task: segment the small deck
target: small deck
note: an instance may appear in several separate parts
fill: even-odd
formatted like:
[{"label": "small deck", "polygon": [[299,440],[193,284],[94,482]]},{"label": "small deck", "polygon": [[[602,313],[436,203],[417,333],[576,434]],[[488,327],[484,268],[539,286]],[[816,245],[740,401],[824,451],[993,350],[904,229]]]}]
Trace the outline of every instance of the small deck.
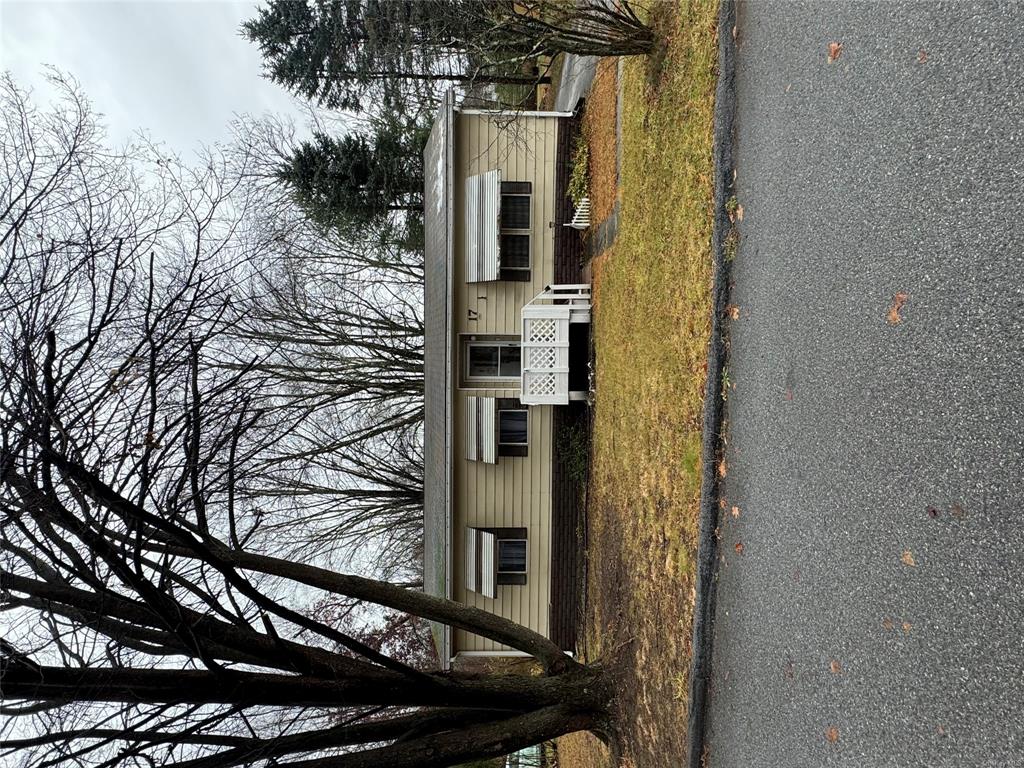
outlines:
[{"label": "small deck", "polygon": [[591,297],[589,284],[550,285],[522,308],[522,343],[523,357],[521,373],[521,402],[527,405],[540,405],[545,404],[564,405],[586,393],[573,393],[570,389],[570,324],[590,323]]}]

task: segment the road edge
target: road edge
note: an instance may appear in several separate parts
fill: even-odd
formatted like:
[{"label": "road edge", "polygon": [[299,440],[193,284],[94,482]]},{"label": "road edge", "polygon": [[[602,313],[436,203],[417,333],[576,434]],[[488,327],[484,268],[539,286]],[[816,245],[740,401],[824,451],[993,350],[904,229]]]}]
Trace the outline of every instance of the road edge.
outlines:
[{"label": "road edge", "polygon": [[720,492],[718,470],[722,440],[724,405],[721,395],[723,374],[726,358],[726,314],[731,266],[726,257],[726,240],[732,227],[727,208],[733,185],[733,150],[735,107],[735,40],[732,34],[736,24],[736,0],[721,0],[718,25],[718,73],[713,120],[714,194],[712,244],[713,271],[711,327],[703,408],[702,441],[702,467],[698,539],[696,591],[691,647],[687,733],[687,768],[702,768],[704,758],[707,699],[710,679],[715,603],[716,562],[718,555],[717,530]]}]

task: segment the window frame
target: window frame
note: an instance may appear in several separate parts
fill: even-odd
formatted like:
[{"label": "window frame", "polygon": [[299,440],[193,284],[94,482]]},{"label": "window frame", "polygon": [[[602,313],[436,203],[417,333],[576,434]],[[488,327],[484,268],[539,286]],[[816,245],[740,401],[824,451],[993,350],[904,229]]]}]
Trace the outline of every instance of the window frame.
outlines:
[{"label": "window frame", "polygon": [[[499,271],[499,279],[503,281],[514,281],[527,282],[531,280],[533,261],[533,240],[532,236],[534,220],[532,182],[502,181],[499,187],[500,198],[499,205],[499,218],[504,205],[504,199],[513,197],[526,198],[528,202],[527,210],[529,215],[529,219],[527,228],[517,227],[506,227],[501,219],[498,234],[500,247],[502,235],[510,235],[525,236],[527,244],[527,267],[514,267],[501,264]],[[522,185],[526,185],[528,192],[521,191]]]},{"label": "window frame", "polygon": [[[505,537],[495,536],[497,551],[495,559],[496,577],[504,575],[511,576],[526,576],[529,572],[529,540],[525,536],[521,538],[517,537]],[[512,542],[522,542],[524,550],[524,561],[523,570],[519,571],[515,570],[503,570],[501,567],[501,551],[502,545]]]},{"label": "window frame", "polygon": [[[505,457],[527,457],[529,453],[529,446],[530,416],[529,407],[523,404],[516,398],[495,398],[495,416],[496,420],[495,429],[496,454],[498,458]],[[500,416],[502,412],[510,412],[513,411],[523,411],[527,414],[526,435],[526,443],[505,443],[501,441],[501,427]]]},{"label": "window frame", "polygon": [[[523,586],[527,584],[530,571],[530,538],[528,528],[524,527],[484,527],[471,524],[467,524],[465,530],[467,535],[477,536],[479,532],[492,534],[495,539],[494,568],[494,587],[507,586]],[[500,558],[498,548],[502,540],[526,541],[525,570],[521,572],[505,571],[499,570]],[[467,569],[472,565],[474,572],[474,587],[466,587],[471,591],[481,594],[485,594],[475,587],[482,586],[483,580],[482,565],[483,557],[477,555],[476,546],[478,542],[475,538],[474,545],[472,563],[467,559],[463,567]],[[496,591],[493,599],[499,599],[500,592]]]},{"label": "window frame", "polygon": [[[516,381],[521,380],[522,368],[522,347],[520,341],[488,340],[465,340],[464,345],[464,355],[463,380],[469,385],[485,383]],[[485,347],[498,347],[497,374],[493,376],[471,375],[471,351],[474,347],[478,348]],[[513,376],[502,375],[501,370],[502,363],[501,348],[512,348],[513,346],[519,350],[519,372]]]}]

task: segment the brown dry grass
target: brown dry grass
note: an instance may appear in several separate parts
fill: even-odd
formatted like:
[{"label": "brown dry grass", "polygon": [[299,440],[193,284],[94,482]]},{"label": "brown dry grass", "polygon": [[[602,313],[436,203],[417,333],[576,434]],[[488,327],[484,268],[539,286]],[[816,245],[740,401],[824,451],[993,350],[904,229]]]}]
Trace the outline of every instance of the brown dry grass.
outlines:
[{"label": "brown dry grass", "polygon": [[615,130],[617,106],[617,58],[599,60],[594,80],[586,101],[586,108],[582,125],[582,134],[589,147],[591,219],[595,224],[601,222],[611,214],[618,194],[618,181],[616,163],[616,139]]},{"label": "brown dry grass", "polygon": [[604,766],[610,766],[612,758],[608,749],[599,739],[588,732],[577,732],[558,739],[557,747],[558,763],[559,768],[600,768]]},{"label": "brown dry grass", "polygon": [[[717,0],[682,0],[657,20],[667,43],[655,58],[626,60],[623,77],[623,148],[619,237],[613,249],[594,264],[596,388],[592,477],[588,515],[589,535],[588,612],[584,651],[587,659],[614,659],[620,678],[616,713],[619,732],[610,756],[595,739],[566,739],[568,753],[561,768],[643,767],[676,768],[684,759],[700,468],[701,420],[711,308],[712,134],[716,54]],[[587,107],[605,111],[600,123],[595,115],[588,138],[602,147],[614,133],[614,111],[610,122],[600,99],[591,98]],[[591,166],[604,152],[591,150]],[[593,195],[599,195],[596,172]]]}]

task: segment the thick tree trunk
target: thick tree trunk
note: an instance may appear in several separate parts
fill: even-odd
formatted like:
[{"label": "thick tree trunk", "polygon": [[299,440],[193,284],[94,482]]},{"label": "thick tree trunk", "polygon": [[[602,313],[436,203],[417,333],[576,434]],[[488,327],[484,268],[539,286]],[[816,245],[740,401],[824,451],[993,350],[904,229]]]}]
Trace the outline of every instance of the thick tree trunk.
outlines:
[{"label": "thick tree trunk", "polygon": [[314,733],[302,732],[273,739],[235,739],[242,744],[230,744],[235,748],[177,764],[173,768],[222,768],[226,766],[243,765],[254,759],[267,759],[300,751],[306,753],[343,746],[394,741],[398,739],[408,740],[409,735],[417,732],[434,733],[494,721],[496,714],[471,710],[445,710],[433,714],[419,712],[379,721],[358,722],[351,725],[341,725]]},{"label": "thick tree trunk", "polygon": [[360,73],[353,70],[335,70],[327,69],[316,72],[320,77],[347,80],[355,80],[361,77],[376,80],[403,80],[441,82],[457,82],[469,84],[494,84],[525,85],[548,84],[552,79],[548,76],[481,74],[407,72],[401,71],[373,71]]},{"label": "thick tree trunk", "polygon": [[77,701],[188,704],[212,704],[291,706],[372,705],[417,707],[470,708],[499,711],[523,712],[570,702],[589,708],[598,707],[606,691],[599,671],[585,669],[554,677],[509,675],[468,679],[438,675],[426,682],[382,670],[379,674],[353,676],[333,680],[307,675],[290,675],[222,670],[216,672],[195,670],[54,667],[11,664],[5,671],[1,686],[4,699],[40,701]]},{"label": "thick tree trunk", "polygon": [[469,760],[496,757],[576,731],[591,729],[602,722],[604,715],[601,710],[590,710],[577,705],[563,704],[545,708],[507,719],[475,726],[347,755],[290,763],[290,768],[424,768],[443,768],[460,764]]}]

